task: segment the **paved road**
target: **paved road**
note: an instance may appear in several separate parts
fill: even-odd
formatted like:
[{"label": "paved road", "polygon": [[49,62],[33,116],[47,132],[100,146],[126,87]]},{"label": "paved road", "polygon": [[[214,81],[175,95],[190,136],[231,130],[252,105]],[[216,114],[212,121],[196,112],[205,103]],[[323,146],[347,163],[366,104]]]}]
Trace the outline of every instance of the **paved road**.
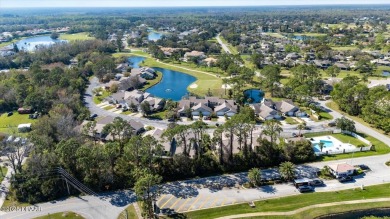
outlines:
[{"label": "paved road", "polygon": [[228,49],[227,45],[224,44],[220,38],[220,34],[218,34],[216,38],[218,42],[226,53],[229,54],[231,54],[231,52],[229,48]]},{"label": "paved road", "polygon": [[[355,122],[355,126],[357,131],[365,133],[384,142],[385,143],[389,146],[390,146],[390,137],[382,134],[356,121]],[[325,104],[331,101],[319,101],[320,105],[327,109],[330,114],[331,115],[332,115],[334,119],[341,118],[343,115],[337,112],[330,109]]]}]

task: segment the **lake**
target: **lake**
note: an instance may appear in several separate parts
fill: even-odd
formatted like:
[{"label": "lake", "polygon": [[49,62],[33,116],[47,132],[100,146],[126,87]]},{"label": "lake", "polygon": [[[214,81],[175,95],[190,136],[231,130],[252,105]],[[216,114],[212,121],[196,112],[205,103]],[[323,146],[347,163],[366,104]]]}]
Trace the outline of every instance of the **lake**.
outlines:
[{"label": "lake", "polygon": [[146,90],[148,92],[158,97],[167,99],[171,99],[175,101],[178,101],[182,99],[182,97],[188,94],[187,87],[198,79],[190,75],[180,72],[162,68],[153,68],[157,71],[161,72],[163,76],[161,81],[157,84]]},{"label": "lake", "polygon": [[[157,71],[161,72],[163,76],[161,81],[157,84],[146,90],[146,91],[158,97],[167,99],[171,99],[175,101],[178,101],[182,99],[182,97],[188,94],[187,87],[198,79],[190,75],[184,73],[163,68],[153,68]],[[133,68],[140,68],[139,64],[147,58],[136,56],[127,58]]]},{"label": "lake", "polygon": [[162,33],[154,32],[156,31],[152,31],[150,32],[149,32],[148,36],[148,40],[152,41],[156,41],[162,38],[163,34]]},{"label": "lake", "polygon": [[129,63],[132,68],[140,68],[139,64],[146,59],[145,57],[135,56],[131,56],[133,57],[129,57],[128,60]]},{"label": "lake", "polygon": [[36,46],[48,46],[52,45],[56,43],[67,42],[66,40],[52,39],[49,35],[46,35],[42,36],[30,37],[16,42],[17,47],[18,45],[19,50],[32,51],[36,49]]},{"label": "lake", "polygon": [[250,98],[253,100],[249,103],[259,103],[263,100],[264,94],[261,90],[257,89],[249,89],[245,91],[244,90],[244,95],[248,101],[249,97]]}]

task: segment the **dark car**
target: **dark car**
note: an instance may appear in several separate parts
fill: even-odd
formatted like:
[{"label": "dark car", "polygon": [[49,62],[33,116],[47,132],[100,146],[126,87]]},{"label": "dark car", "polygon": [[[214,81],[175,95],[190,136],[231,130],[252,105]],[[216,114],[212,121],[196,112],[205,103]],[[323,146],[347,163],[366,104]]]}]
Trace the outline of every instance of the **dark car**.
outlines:
[{"label": "dark car", "polygon": [[96,114],[92,114],[89,118],[90,120],[94,120],[98,115]]},{"label": "dark car", "polygon": [[295,133],[292,133],[293,138],[294,137],[298,137],[299,136]]},{"label": "dark car", "polygon": [[307,126],[306,125],[304,129],[307,130],[311,130],[311,128]]},{"label": "dark car", "polygon": [[8,117],[13,115],[13,112],[8,112],[7,115]]},{"label": "dark car", "polygon": [[313,186],[303,185],[305,186],[300,186],[298,187],[298,191],[301,193],[309,192],[313,192],[314,191],[314,187]]},{"label": "dark car", "polygon": [[338,177],[338,181],[342,183],[345,182],[349,182],[354,180],[353,177],[349,176],[344,176],[339,178]]},{"label": "dark car", "polygon": [[363,164],[358,165],[356,166],[358,167],[362,170],[370,170],[370,169],[367,165]]},{"label": "dark car", "polygon": [[312,179],[312,181],[310,183],[311,186],[323,186],[324,184],[324,182],[322,180],[318,179]]}]

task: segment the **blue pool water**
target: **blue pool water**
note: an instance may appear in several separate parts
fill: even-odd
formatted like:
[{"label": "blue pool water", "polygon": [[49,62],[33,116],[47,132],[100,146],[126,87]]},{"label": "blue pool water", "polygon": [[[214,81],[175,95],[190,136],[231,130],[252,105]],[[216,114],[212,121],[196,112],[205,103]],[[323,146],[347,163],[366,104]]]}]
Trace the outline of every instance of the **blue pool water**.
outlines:
[{"label": "blue pool water", "polygon": [[146,59],[145,57],[133,56],[128,58],[128,62],[129,62],[131,67],[134,68],[140,68],[140,63]]},{"label": "blue pool water", "polygon": [[264,96],[264,94],[261,90],[257,89],[251,89],[244,91],[244,95],[246,98],[247,103],[249,98],[252,99],[251,103],[260,103],[262,100]]},{"label": "blue pool water", "polygon": [[163,76],[160,82],[154,86],[145,91],[148,92],[158,97],[167,99],[171,99],[175,101],[181,100],[183,96],[187,95],[188,91],[187,92],[187,87],[191,84],[196,81],[196,78],[190,75],[180,72],[166,69],[162,68],[153,68],[162,73]]},{"label": "blue pool water", "polygon": [[[319,141],[323,143],[324,143],[323,151],[325,151],[331,149],[333,146],[334,148],[334,145],[332,141],[322,140]],[[313,146],[314,151],[317,152],[321,152],[321,150],[319,144],[320,143],[314,143]]]},{"label": "blue pool water", "polygon": [[44,36],[39,36],[27,38],[16,42],[17,47],[18,45],[19,50],[31,51],[35,50],[37,46],[48,46],[52,45],[56,43],[64,42],[68,42],[65,40],[53,39],[49,37],[51,36],[46,35]]}]

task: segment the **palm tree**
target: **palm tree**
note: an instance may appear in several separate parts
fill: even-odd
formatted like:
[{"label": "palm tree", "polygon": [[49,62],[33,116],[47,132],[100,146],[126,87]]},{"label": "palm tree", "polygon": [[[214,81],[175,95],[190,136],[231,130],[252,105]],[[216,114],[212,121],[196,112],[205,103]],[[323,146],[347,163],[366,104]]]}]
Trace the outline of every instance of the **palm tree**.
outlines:
[{"label": "palm tree", "polygon": [[321,153],[323,149],[325,144],[323,143],[325,142],[320,142],[319,145],[321,151]]},{"label": "palm tree", "polygon": [[279,165],[279,171],[281,175],[284,179],[289,180],[287,181],[294,179],[295,175],[295,165],[293,163],[289,162],[284,162]]},{"label": "palm tree", "polygon": [[225,94],[226,96],[226,92],[228,80],[227,78],[222,78],[222,80],[224,87]]},{"label": "palm tree", "polygon": [[251,184],[252,183],[254,185],[259,185],[261,180],[261,170],[258,168],[253,168],[251,169],[250,169],[248,173],[248,177]]},{"label": "palm tree", "polygon": [[305,123],[302,123],[298,124],[297,128],[299,131],[298,136],[301,136],[301,131],[305,129],[306,125]]},{"label": "palm tree", "polygon": [[263,133],[271,138],[271,143],[273,144],[276,138],[283,130],[281,126],[282,126],[281,122],[276,120],[268,120],[264,122],[263,129]]}]

